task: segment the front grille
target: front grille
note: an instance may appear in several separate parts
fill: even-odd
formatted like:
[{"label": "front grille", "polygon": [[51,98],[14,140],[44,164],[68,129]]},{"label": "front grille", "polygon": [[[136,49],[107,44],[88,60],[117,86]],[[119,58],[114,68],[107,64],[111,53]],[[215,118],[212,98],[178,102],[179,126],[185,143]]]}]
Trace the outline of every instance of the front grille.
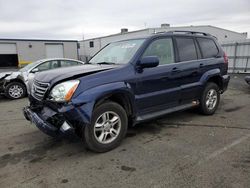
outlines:
[{"label": "front grille", "polygon": [[41,101],[44,97],[47,90],[49,86],[49,83],[45,83],[34,80],[32,87],[32,96],[38,100],[40,100]]}]

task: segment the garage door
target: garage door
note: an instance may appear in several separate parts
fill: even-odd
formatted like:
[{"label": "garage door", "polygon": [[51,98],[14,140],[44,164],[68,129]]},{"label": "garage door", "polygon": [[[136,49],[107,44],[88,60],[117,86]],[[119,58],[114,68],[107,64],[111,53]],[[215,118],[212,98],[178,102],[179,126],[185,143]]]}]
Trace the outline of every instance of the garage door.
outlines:
[{"label": "garage door", "polygon": [[2,43],[0,43],[0,67],[17,67],[18,65],[18,58],[16,44]]},{"label": "garage door", "polygon": [[62,58],[64,57],[63,44],[45,44],[46,52],[46,58]]}]

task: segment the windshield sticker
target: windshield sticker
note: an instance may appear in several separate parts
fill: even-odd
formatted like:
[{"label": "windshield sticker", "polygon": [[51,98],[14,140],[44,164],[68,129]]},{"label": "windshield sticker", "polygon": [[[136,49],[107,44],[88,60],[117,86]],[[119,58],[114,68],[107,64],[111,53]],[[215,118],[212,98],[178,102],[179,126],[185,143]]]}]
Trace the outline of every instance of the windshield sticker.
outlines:
[{"label": "windshield sticker", "polygon": [[132,43],[134,44],[127,44],[121,45],[121,48],[134,48],[136,45],[136,43]]}]

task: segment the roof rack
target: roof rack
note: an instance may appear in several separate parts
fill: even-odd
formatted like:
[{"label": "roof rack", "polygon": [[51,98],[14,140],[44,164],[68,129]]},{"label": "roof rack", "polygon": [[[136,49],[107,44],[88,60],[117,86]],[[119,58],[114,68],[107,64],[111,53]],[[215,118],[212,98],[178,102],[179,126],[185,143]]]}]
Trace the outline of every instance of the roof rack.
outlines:
[{"label": "roof rack", "polygon": [[211,34],[203,32],[192,31],[178,30],[172,30],[174,31],[169,31],[166,33],[174,33],[172,34],[177,33],[193,34],[194,36],[194,34],[198,34],[206,36],[211,36]]},{"label": "roof rack", "polygon": [[172,34],[177,33],[190,34],[194,35],[197,34],[198,35],[209,36],[213,37],[217,40],[218,40],[217,37],[214,36],[208,33],[202,32],[192,31],[178,30],[175,30],[171,31],[166,31],[156,32],[153,34],[164,34],[168,33]]}]

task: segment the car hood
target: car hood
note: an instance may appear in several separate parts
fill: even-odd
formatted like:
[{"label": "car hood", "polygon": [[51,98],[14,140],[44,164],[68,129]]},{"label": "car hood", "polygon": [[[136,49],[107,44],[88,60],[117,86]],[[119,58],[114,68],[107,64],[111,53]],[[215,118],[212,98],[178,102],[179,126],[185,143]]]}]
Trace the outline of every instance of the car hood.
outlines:
[{"label": "car hood", "polygon": [[56,83],[56,82],[68,79],[74,79],[83,76],[106,70],[112,69],[118,66],[116,65],[98,65],[86,64],[82,66],[66,67],[53,70],[52,70],[36,73],[35,78],[36,81],[47,83]]},{"label": "car hood", "polygon": [[14,72],[4,72],[0,73],[0,79],[2,79],[6,77],[11,75],[11,77],[15,77],[16,78],[19,74],[20,76],[20,72],[16,71]]}]

